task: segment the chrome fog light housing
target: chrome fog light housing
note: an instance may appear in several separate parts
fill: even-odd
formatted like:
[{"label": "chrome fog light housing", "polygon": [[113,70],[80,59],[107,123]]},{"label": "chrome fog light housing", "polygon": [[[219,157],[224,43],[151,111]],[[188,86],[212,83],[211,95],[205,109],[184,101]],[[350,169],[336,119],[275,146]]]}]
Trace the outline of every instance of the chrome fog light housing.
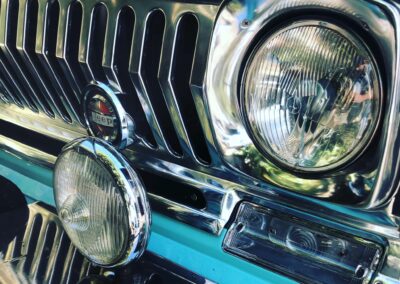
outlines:
[{"label": "chrome fog light housing", "polygon": [[97,138],[83,138],[72,142],[65,147],[56,162],[54,173],[54,189],[57,211],[66,232],[75,246],[91,261],[99,266],[112,267],[126,264],[140,257],[146,248],[149,236],[151,221],[150,210],[144,187],[140,179],[124,157],[109,144]]},{"label": "chrome fog light housing", "polygon": [[311,172],[331,170],[343,166],[365,150],[377,127],[381,104],[381,89],[379,75],[374,59],[364,43],[355,35],[327,22],[305,20],[291,24],[273,33],[260,42],[250,57],[246,67],[242,84],[241,103],[245,121],[250,134],[259,150],[278,164],[296,171]]}]

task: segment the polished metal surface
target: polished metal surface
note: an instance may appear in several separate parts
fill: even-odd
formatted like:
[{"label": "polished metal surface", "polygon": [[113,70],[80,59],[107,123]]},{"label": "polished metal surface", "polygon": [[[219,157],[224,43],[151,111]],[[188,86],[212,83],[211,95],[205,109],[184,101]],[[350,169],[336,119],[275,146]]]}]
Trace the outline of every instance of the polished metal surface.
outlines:
[{"label": "polished metal surface", "polygon": [[[365,226],[374,231],[380,231],[386,235],[397,235],[396,228],[398,223],[385,208],[371,212],[359,211],[314,200],[283,190],[276,186],[276,180],[281,181],[290,180],[298,192],[305,193],[312,187],[314,196],[333,198],[338,191],[333,184],[333,178],[324,179],[331,186],[320,191],[321,180],[292,179],[291,175],[277,170],[274,185],[259,180],[260,173],[255,173],[258,167],[261,171],[265,165],[270,166],[264,159],[251,150],[247,156],[235,156],[236,150],[250,143],[236,117],[224,117],[228,120],[214,121],[215,108],[221,106],[210,99],[211,93],[207,93],[208,101],[204,101],[203,84],[210,42],[220,3],[216,1],[205,4],[191,3],[177,3],[165,1],[104,1],[110,20],[118,14],[119,9],[129,4],[135,12],[134,40],[130,51],[138,56],[130,56],[129,69],[130,78],[137,92],[157,144],[157,148],[152,147],[142,141],[125,150],[124,154],[139,167],[194,186],[204,193],[207,203],[205,209],[195,209],[158,196],[150,196],[159,210],[173,217],[218,235],[229,218],[237,202],[243,198],[262,203],[264,199],[271,199],[286,203],[324,217],[340,216],[343,222],[360,227]],[[192,14],[196,16],[199,25],[199,29],[190,85],[196,108],[199,114],[212,162],[208,166],[199,161],[188,143],[180,116],[176,112],[176,105],[171,92],[163,92],[170,104],[169,110],[173,117],[181,145],[184,153],[179,157],[170,151],[163,137],[143,82],[142,59],[146,22],[153,9],[160,11],[165,15],[166,25],[164,40],[176,38],[176,30],[183,15]],[[66,123],[62,118],[52,118],[42,112],[37,113],[5,102],[0,105],[0,118],[66,142],[86,134],[86,130],[78,123]],[[215,30],[212,48],[219,44],[216,34],[223,34],[227,46],[241,30],[244,34],[253,29],[248,28],[251,22],[239,20],[241,12],[243,19],[263,15],[262,8],[252,11],[256,7],[234,6],[228,3],[222,8]],[[70,86],[78,96],[84,87],[72,84],[78,82],[72,67],[73,63],[68,55],[67,43],[71,36],[67,27],[71,24],[69,5],[71,1],[59,1],[60,11],[58,25],[56,57]],[[86,70],[84,74],[88,75],[87,82],[95,77],[89,70],[90,36],[91,11],[98,1],[84,1],[82,32],[79,43],[79,66]],[[116,90],[120,89],[118,75],[113,64],[117,21],[109,20],[102,62],[102,68],[107,75],[107,82]],[[175,45],[171,42],[163,45],[158,80],[170,90],[171,72],[169,64],[174,60],[170,58]],[[391,138],[382,165],[387,165],[390,161],[393,166],[399,162],[390,153],[395,153],[397,133],[395,129],[398,120],[394,117],[386,119],[385,125],[393,125],[393,131],[384,134]],[[8,138],[0,140],[2,147],[24,158],[28,158],[33,148],[11,145]],[[371,195],[370,207],[379,204],[392,195],[389,190],[375,190]],[[389,167],[383,179],[377,179],[376,188],[389,188],[388,182],[396,183],[395,177],[390,181],[389,176],[396,173]],[[31,157],[34,161],[52,166],[52,157],[41,155],[38,150]],[[393,26],[383,21],[387,25],[369,26],[374,33],[378,33],[380,28],[386,27],[382,35],[393,30]],[[24,32],[25,21],[20,20],[17,37],[22,41],[27,36]],[[208,80],[218,80],[225,71],[216,74],[209,71],[206,83],[209,92]],[[393,16],[398,13],[398,9],[386,3],[381,3]],[[387,96],[391,103],[391,109],[395,109],[399,100],[398,96]],[[39,16],[46,18],[44,1],[40,1]],[[6,7],[12,2],[3,0],[2,13],[7,21]],[[226,48],[222,45],[210,56],[210,61]],[[34,46],[43,47],[42,37],[39,32]],[[332,8],[355,3],[351,1],[326,6]],[[17,91],[22,79],[16,76],[13,90]],[[20,18],[25,19],[26,6],[20,5]],[[370,2],[358,2],[355,6],[367,9]],[[222,152],[230,167],[226,167],[221,160],[218,151]],[[235,122],[239,124],[229,128],[232,132],[224,133],[225,126]],[[216,140],[220,142],[225,137],[228,144],[215,146],[214,134]],[[347,185],[357,184],[356,176],[351,175]],[[212,129],[208,121],[208,113],[210,109],[214,124]],[[43,24],[40,20],[38,31],[44,32]],[[8,59],[0,55],[0,62],[8,63]],[[288,9],[286,2],[277,8]],[[262,7],[267,7],[274,1],[267,1]],[[366,188],[371,190],[373,186],[365,182]],[[232,104],[228,99],[224,107],[228,107]],[[348,196],[337,198],[343,202]],[[35,52],[40,53],[42,48],[36,48]],[[249,41],[255,31],[247,37]],[[11,79],[5,72],[4,78]],[[246,166],[251,159],[255,160]],[[24,143],[23,136],[20,142]]]},{"label": "polished metal surface", "polygon": [[5,283],[76,283],[80,279],[96,270],[78,251],[69,241],[62,228],[62,226],[56,215],[45,209],[37,204],[31,204],[29,207],[29,218],[26,225],[8,246],[0,259],[0,282]]},{"label": "polished metal surface", "polygon": [[386,241],[371,235],[363,237],[357,232],[348,233],[350,229],[339,231],[334,230],[329,224],[319,224],[298,216],[291,216],[284,207],[273,207],[258,206],[248,202],[242,202],[239,207],[236,217],[229,227],[222,246],[225,251],[271,269],[275,269],[288,276],[296,279],[303,283],[369,283],[382,261],[383,247]]},{"label": "polished metal surface", "polygon": [[[109,144],[98,138],[89,137],[75,140],[64,147],[60,156],[60,162],[63,155],[71,151],[90,157],[102,165],[113,177],[117,184],[125,202],[125,206],[128,217],[128,227],[126,229],[128,235],[125,249],[122,256],[117,259],[114,263],[106,264],[100,266],[109,267],[113,267],[122,266],[139,258],[144,252],[147,246],[150,235],[151,221],[151,212],[144,187],[136,185],[142,185],[142,184],[137,174],[122,155],[113,147]],[[57,196],[57,181],[54,177],[54,186],[55,196]],[[57,204],[58,200],[56,197],[57,210],[60,210],[62,204]],[[58,160],[55,165],[55,170],[57,170]]]},{"label": "polished metal surface", "polygon": [[[72,0],[61,0],[55,3],[44,0],[38,0],[37,29],[37,36],[28,33],[33,10],[31,1],[17,1],[2,0],[1,11],[1,20],[2,26],[0,44],[0,62],[4,72],[0,77],[7,82],[3,85],[0,107],[0,118],[64,141],[69,141],[87,134],[83,121],[82,111],[79,105],[83,98],[83,91],[90,82],[95,81],[105,84],[122,93],[121,76],[116,63],[116,41],[119,36],[119,17],[123,8],[134,11],[133,37],[130,49],[131,55],[129,61],[128,73],[131,86],[135,89],[157,145],[156,153],[166,153],[173,157],[193,163],[203,163],[198,158],[189,137],[178,106],[175,91],[172,85],[173,75],[170,67],[175,63],[175,42],[181,18],[193,14],[198,24],[197,46],[195,50],[192,69],[192,75],[188,84],[196,106],[209,151],[216,157],[208,120],[204,115],[204,103],[202,97],[202,83],[204,78],[205,66],[213,24],[218,11],[218,2],[206,4],[190,3],[177,3],[159,0],[137,2],[132,0],[114,1],[101,1],[97,0],[77,1],[77,5],[82,7],[82,21],[77,58],[71,58],[70,41],[77,35],[71,34],[70,26],[74,16],[71,8]],[[147,36],[146,31],[149,18],[156,11],[160,11],[166,20],[159,66],[153,66],[158,69],[158,81],[151,84],[160,84],[183,154],[177,156],[166,141],[159,120],[165,119],[156,115],[144,81],[143,64],[144,45]],[[106,30],[104,37],[104,46],[94,46],[92,29],[95,21],[93,11],[100,7],[105,7]],[[102,53],[100,68],[92,62],[93,54],[100,49]],[[56,36],[49,25],[50,20],[58,21],[50,24],[57,26]],[[8,39],[12,33],[16,33],[16,44]],[[54,15],[59,6],[59,17],[55,20]],[[149,144],[145,142],[140,145],[147,148]],[[14,24],[16,16],[19,21]],[[34,44],[34,50],[29,44]],[[105,77],[97,75],[104,73]]]},{"label": "polished metal surface", "polygon": [[[29,206],[19,211],[28,213],[26,222],[22,223],[16,236],[5,246],[0,249],[0,283],[57,283],[75,284],[82,280],[103,280],[114,283],[129,283],[142,284],[157,280],[163,283],[196,283],[200,284],[213,282],[193,272],[150,252],[146,251],[140,260],[132,265],[126,266],[123,271],[100,268],[94,265],[81,255],[77,249],[72,245],[63,229],[60,221],[54,213],[39,203],[27,205]],[[0,214],[0,219],[7,218],[19,219],[20,212],[16,210],[7,215],[7,213]],[[0,245],[5,245],[3,233]]]},{"label": "polished metal surface", "polygon": [[[203,97],[203,86],[208,50],[214,23],[219,9],[220,1],[197,2],[143,1],[124,0],[120,1],[81,1],[63,0],[50,2],[39,0],[36,18],[34,1],[11,1],[3,0],[1,5],[2,37],[0,53],[0,79],[4,81],[1,85],[0,118],[12,123],[65,142],[87,135],[82,108],[85,90],[93,81],[119,94],[119,99],[125,100],[137,95],[139,104],[143,111],[151,133],[155,141],[155,145],[141,137],[124,152],[130,158],[138,153],[143,154],[140,162],[149,166],[147,162],[150,158],[158,163],[169,163],[171,171],[177,165],[193,173],[204,171],[210,173],[221,166],[219,155],[215,147],[208,118],[205,114],[205,105]],[[206,162],[199,158],[197,147],[200,137],[189,139],[188,128],[192,125],[183,123],[193,118],[184,117],[177,101],[178,94],[173,82],[175,77],[172,66],[180,66],[177,60],[179,30],[184,19],[189,16],[193,17],[197,23],[197,36],[194,47],[190,78],[188,80],[189,92],[200,121],[200,131],[204,134],[204,146],[211,159]],[[201,183],[194,182],[207,198],[207,208],[200,210],[195,209],[155,196],[159,209],[212,233],[219,234],[227,221],[238,199],[231,189],[225,190],[211,184],[204,187]],[[144,47],[149,36],[148,32],[150,19],[156,12],[162,15],[165,21],[164,35],[154,35],[162,37],[162,45],[160,49],[160,61],[154,67],[157,71],[157,78],[151,84],[160,86],[168,112],[182,152],[177,154],[171,147],[162,126],[167,117],[158,115],[146,80],[144,55],[149,51]],[[122,59],[127,62],[126,70],[120,70],[118,63],[118,45],[120,25],[123,10],[130,10],[134,15],[132,42],[127,45],[131,57]],[[104,42],[104,46],[96,46],[93,42],[93,29],[96,23],[95,13],[101,6],[106,10]],[[2,147],[21,154],[26,158],[30,155],[37,161],[52,164],[54,159],[36,152],[32,154],[31,147],[26,147],[26,151],[14,145],[6,138],[1,140]],[[93,60],[96,50],[102,50],[101,58],[94,64]],[[123,83],[128,77],[129,93],[124,93]],[[72,42],[77,45],[76,57],[73,56]],[[77,7],[82,7],[82,17],[77,16]],[[14,32],[16,36],[16,43],[8,39]],[[73,22],[79,23],[79,29],[72,30]],[[51,25],[57,26],[57,32],[51,30]],[[33,33],[35,27],[30,26],[37,24],[37,34]],[[136,113],[130,113],[136,125],[135,117]],[[27,138],[21,137],[21,144]],[[39,96],[33,96],[34,90]],[[128,107],[125,101],[124,108]]]},{"label": "polished metal surface", "polygon": [[[340,203],[344,203],[365,208],[371,208],[383,205],[389,201],[399,182],[399,129],[400,125],[399,112],[400,103],[399,82],[400,54],[396,43],[400,27],[399,12],[394,3],[379,1],[337,1],[319,0],[315,1],[303,0],[268,0],[241,4],[229,2],[223,7],[217,20],[210,50],[205,85],[209,112],[211,116],[214,135],[224,160],[234,169],[262,181],[259,186],[268,183],[300,193]],[[339,20],[344,29],[350,29],[367,39],[376,56],[382,73],[386,74],[384,91],[386,111],[379,127],[380,133],[367,152],[348,166],[337,171],[324,174],[304,175],[294,173],[279,167],[258,151],[250,137],[244,124],[238,100],[242,69],[249,53],[259,37],[276,27],[276,22],[283,23],[293,21],[298,18],[334,22]]]},{"label": "polished metal surface", "polygon": [[[399,80],[393,80],[400,71],[398,49],[393,38],[400,38],[398,4],[387,1],[335,1],[321,0],[311,1],[248,1],[259,6],[244,5],[237,1],[227,2],[220,7],[222,1],[182,1],[178,2],[157,0],[141,1],[130,0],[76,1],[83,9],[81,31],[77,59],[71,58],[68,45],[72,35],[69,28],[74,20],[70,7],[72,0],[51,1],[60,4],[55,50],[48,45],[55,35],[48,32],[49,0],[38,0],[37,37],[29,40],[28,6],[35,1],[2,0],[0,18],[0,118],[45,135],[67,142],[87,134],[79,108],[83,96],[82,91],[89,82],[95,79],[121,92],[121,81],[115,63],[117,27],[121,7],[128,7],[134,11],[135,21],[129,66],[129,80],[137,94],[157,147],[143,140],[125,150],[124,154],[138,167],[195,187],[204,194],[208,205],[203,209],[195,209],[156,195],[148,196],[153,206],[167,215],[212,233],[220,235],[239,200],[246,200],[262,205],[268,203],[284,204],[306,214],[332,221],[368,232],[372,232],[391,240],[391,249],[399,238],[399,220],[390,214],[389,207],[381,206],[389,202],[399,181],[399,111],[400,107]],[[385,78],[385,116],[381,125],[382,133],[371,160],[379,156],[373,168],[363,173],[350,173],[341,172],[334,176],[309,179],[294,176],[277,168],[255,151],[239,116],[234,87],[241,59],[254,36],[269,20],[285,11],[301,11],[301,5],[327,12],[336,10],[345,16],[352,12],[351,19],[362,26],[365,33],[376,37],[382,50],[386,74],[394,77]],[[211,160],[207,165],[197,156],[176,100],[176,92],[173,87],[171,67],[179,23],[184,15],[194,15],[198,23],[198,33],[189,85]],[[162,117],[157,116],[149,95],[150,91],[144,81],[142,56],[145,52],[146,30],[150,14],[159,10],[165,17],[166,25],[164,31],[160,62],[157,67],[157,81],[152,83],[161,87],[183,154],[178,156],[170,147],[162,129]],[[90,60],[94,47],[91,43],[92,10],[100,1],[108,12],[108,18],[101,64],[105,77],[99,79]],[[22,137],[18,143],[4,136],[0,136],[0,147],[20,158],[27,159],[52,167],[56,157],[27,146],[28,138]],[[398,249],[389,252],[385,264],[388,268],[379,279],[400,279],[395,270],[400,254]],[[353,196],[361,195],[364,209],[343,206],[308,197],[307,195],[340,202],[354,203]],[[205,81],[207,58],[209,63]],[[313,10],[312,16],[318,14]],[[14,44],[12,35],[16,36]]]},{"label": "polished metal surface", "polygon": [[[134,130],[135,126],[133,120],[125,110],[121,103],[118,99],[115,93],[112,89],[105,85],[101,83],[92,82],[92,84],[87,87],[83,100],[84,113],[84,117],[86,125],[90,132],[92,136],[96,137],[96,133],[90,126],[90,115],[88,108],[88,104],[90,103],[90,99],[95,95],[99,94],[99,95],[104,97],[112,106],[116,117],[117,122],[113,122],[118,126],[116,126],[117,136],[116,141],[110,141],[116,148],[120,149],[124,149],[131,144],[137,139]],[[103,139],[105,137],[98,137]]]}]

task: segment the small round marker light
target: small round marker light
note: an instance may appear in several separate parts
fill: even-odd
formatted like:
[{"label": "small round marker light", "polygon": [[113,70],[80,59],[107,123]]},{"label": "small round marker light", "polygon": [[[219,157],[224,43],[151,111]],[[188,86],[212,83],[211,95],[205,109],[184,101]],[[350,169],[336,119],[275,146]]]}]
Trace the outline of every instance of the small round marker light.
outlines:
[{"label": "small round marker light", "polygon": [[151,218],[149,206],[144,188],[140,179],[123,156],[109,144],[97,138],[90,137],[76,140],[66,146],[57,160],[54,172],[54,189],[57,211],[66,232],[75,246],[92,262],[103,267],[113,267],[126,264],[140,257],[145,250],[149,236]]}]

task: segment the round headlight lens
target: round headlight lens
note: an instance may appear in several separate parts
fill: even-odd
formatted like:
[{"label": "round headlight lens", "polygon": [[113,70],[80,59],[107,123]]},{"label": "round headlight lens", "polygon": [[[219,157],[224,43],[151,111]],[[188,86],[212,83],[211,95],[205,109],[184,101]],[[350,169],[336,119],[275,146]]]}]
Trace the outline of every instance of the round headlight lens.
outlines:
[{"label": "round headlight lens", "polygon": [[365,148],[376,128],[380,109],[380,88],[378,74],[372,57],[362,42],[350,34],[331,24],[312,21],[303,21],[289,26],[273,34],[264,40],[252,54],[246,68],[241,97],[241,101],[247,125],[255,142],[263,153],[287,167],[302,171],[315,171],[328,170],[342,165],[356,156]]},{"label": "round headlight lens", "polygon": [[95,138],[89,138],[76,142],[66,148],[57,160],[54,175],[54,185],[57,210],[64,228],[74,245],[87,257],[93,262],[102,266],[114,266],[126,263],[138,257],[144,250],[148,237],[150,217],[147,201],[143,187],[138,177],[128,165],[127,169],[122,157],[107,144]]}]

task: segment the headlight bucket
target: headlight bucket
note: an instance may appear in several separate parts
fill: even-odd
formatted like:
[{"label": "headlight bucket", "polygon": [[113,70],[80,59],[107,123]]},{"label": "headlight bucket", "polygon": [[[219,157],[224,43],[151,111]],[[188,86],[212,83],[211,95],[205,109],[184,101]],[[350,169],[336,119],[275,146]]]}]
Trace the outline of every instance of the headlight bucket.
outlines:
[{"label": "headlight bucket", "polygon": [[65,147],[56,162],[54,173],[54,191],[57,210],[62,223],[73,244],[90,260],[99,266],[112,267],[124,265],[140,257],[146,248],[150,231],[151,219],[150,210],[145,191],[140,179],[124,157],[109,144],[97,138],[84,138],[73,141]]},{"label": "headlight bucket", "polygon": [[[397,169],[399,162],[388,157],[396,156],[398,145],[398,130],[400,123],[398,112],[400,102],[397,95],[400,89],[397,78],[399,71],[400,54],[396,44],[396,33],[400,27],[400,19],[396,8],[390,3],[375,1],[344,1],[334,2],[326,0],[267,0],[252,6],[246,3],[227,2],[221,10],[215,26],[209,54],[205,84],[205,91],[216,145],[221,154],[223,161],[238,174],[251,177],[255,179],[257,193],[268,192],[271,188],[271,184],[280,188],[334,202],[365,208],[372,208],[386,203],[396,189],[399,176]],[[296,168],[267,156],[250,133],[244,119],[240,97],[240,88],[246,61],[253,49],[262,38],[288,23],[292,23],[303,20],[310,20],[336,23],[349,33],[357,35],[367,46],[376,59],[381,77],[382,117],[370,145],[364,153],[360,152],[355,156],[353,161],[347,163],[342,161],[331,168],[312,170]],[[279,190],[279,195],[284,199],[293,197],[290,193]]]}]

